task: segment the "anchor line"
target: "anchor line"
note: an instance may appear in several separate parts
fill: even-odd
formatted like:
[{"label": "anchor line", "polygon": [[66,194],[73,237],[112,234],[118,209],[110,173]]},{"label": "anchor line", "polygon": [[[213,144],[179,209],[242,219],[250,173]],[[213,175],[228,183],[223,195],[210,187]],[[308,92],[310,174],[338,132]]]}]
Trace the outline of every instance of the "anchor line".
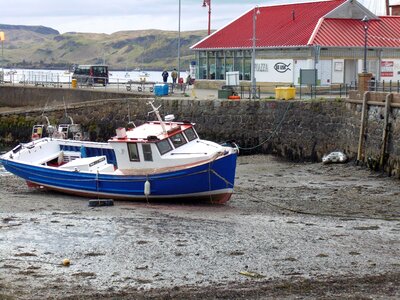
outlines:
[{"label": "anchor line", "polygon": [[227,185],[228,186],[229,186],[233,187],[234,185],[225,178],[216,172],[215,170],[211,169],[210,171],[219,178],[224,181]]},{"label": "anchor line", "polygon": [[263,141],[257,145],[256,146],[245,148],[247,147],[242,147],[238,146],[239,149],[244,150],[253,150],[259,147],[260,147],[266,143],[274,136],[281,126],[286,117],[286,115],[292,103],[289,103],[287,106],[285,111],[280,121],[273,131],[270,135],[269,137],[268,137]]},{"label": "anchor line", "polygon": [[377,217],[359,216],[342,214],[326,213],[315,213],[307,211],[295,209],[276,204],[261,197],[256,196],[250,192],[245,192],[243,191],[239,188],[237,192],[240,194],[241,193],[250,197],[256,200],[265,202],[268,205],[277,209],[287,211],[294,213],[299,214],[314,216],[330,217],[339,218],[349,218],[365,220],[366,219],[374,220],[395,221],[400,221],[400,218],[390,217]]}]

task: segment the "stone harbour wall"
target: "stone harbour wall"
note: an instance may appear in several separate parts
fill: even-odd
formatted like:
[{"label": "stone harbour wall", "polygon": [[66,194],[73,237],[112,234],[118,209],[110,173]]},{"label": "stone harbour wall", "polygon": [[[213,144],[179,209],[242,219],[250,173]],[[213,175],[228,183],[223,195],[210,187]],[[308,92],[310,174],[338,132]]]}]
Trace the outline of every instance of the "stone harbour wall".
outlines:
[{"label": "stone harbour wall", "polygon": [[[306,101],[244,100],[239,101],[223,100],[202,100],[183,98],[176,99],[164,98],[155,100],[156,106],[161,105],[160,111],[161,115],[174,114],[178,121],[188,120],[197,124],[196,128],[202,138],[220,142],[233,140],[240,146],[242,154],[266,153],[278,155],[294,161],[320,161],[323,155],[336,150],[345,152],[352,161],[357,160],[362,112],[362,99],[344,100],[310,100]],[[137,126],[148,120],[155,120],[154,114],[148,115],[150,108],[147,101],[155,99],[117,97],[115,100],[100,100],[81,103],[67,103],[67,113],[77,123],[81,124],[86,137],[96,141],[104,141],[115,134],[115,129],[127,125],[129,121],[134,121]],[[0,144],[10,147],[16,143],[29,141],[32,125],[45,121],[42,116],[43,108],[15,113],[0,113]],[[363,157],[359,163],[367,165],[374,169],[378,169],[381,155],[385,109],[384,105],[371,105],[367,108],[365,139],[362,151]],[[389,109],[389,131],[383,169],[391,175],[400,177],[400,107],[395,105]],[[53,125],[65,122],[65,111],[64,106],[46,110],[45,114]],[[374,100],[384,98],[384,95],[379,96],[374,95]]]},{"label": "stone harbour wall", "polygon": [[37,108],[41,108],[50,107],[56,105],[61,104],[65,101],[68,103],[72,103],[97,100],[102,99],[129,98],[142,97],[134,93],[114,92],[100,88],[96,89],[81,89],[61,88],[22,86],[10,86],[4,85],[0,87],[0,106],[11,107],[31,106]]}]

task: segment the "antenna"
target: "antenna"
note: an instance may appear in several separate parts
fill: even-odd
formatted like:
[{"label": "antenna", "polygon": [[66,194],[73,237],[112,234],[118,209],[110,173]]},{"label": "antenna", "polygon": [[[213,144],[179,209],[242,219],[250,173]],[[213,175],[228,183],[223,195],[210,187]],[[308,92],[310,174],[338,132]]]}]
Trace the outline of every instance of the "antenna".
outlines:
[{"label": "antenna", "polygon": [[159,113],[159,110],[158,110],[161,106],[161,105],[157,107],[154,106],[153,101],[149,101],[148,104],[151,105],[153,110],[148,113],[148,115],[152,113],[155,113],[157,118],[160,123],[161,126],[163,130],[164,135],[165,134],[167,134],[167,130],[166,130],[164,122],[163,122]]}]

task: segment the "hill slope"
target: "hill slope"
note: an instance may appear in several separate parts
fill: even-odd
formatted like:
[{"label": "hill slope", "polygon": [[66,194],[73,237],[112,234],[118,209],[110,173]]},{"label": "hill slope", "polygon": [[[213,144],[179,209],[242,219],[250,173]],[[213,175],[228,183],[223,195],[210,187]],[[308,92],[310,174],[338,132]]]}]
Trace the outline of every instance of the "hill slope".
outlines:
[{"label": "hill slope", "polygon": [[[149,70],[160,70],[166,68],[171,69],[177,65],[178,32],[156,30],[122,31],[111,34],[79,33],[73,32],[61,34],[53,29],[41,26],[4,25],[0,24],[0,31],[4,31],[6,36],[3,46],[3,67],[32,68],[67,68],[74,64],[101,64],[105,62],[112,69],[132,69],[137,67]],[[194,53],[188,48],[206,36],[207,31],[190,31],[181,33],[181,66],[186,68],[194,58]]]}]

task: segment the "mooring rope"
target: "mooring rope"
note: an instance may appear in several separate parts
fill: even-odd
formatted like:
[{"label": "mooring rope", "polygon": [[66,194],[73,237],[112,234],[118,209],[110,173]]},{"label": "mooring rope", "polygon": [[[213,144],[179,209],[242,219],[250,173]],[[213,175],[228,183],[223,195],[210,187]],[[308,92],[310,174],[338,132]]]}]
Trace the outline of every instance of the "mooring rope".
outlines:
[{"label": "mooring rope", "polygon": [[361,219],[370,219],[374,220],[391,221],[400,221],[400,218],[388,217],[380,217],[382,218],[376,217],[358,216],[350,215],[352,216],[338,214],[326,213],[316,213],[299,210],[286,207],[273,203],[269,201],[264,198],[258,197],[249,192],[244,192],[239,189],[241,188],[237,189],[236,188],[236,192],[241,192],[246,195],[252,198],[265,203],[270,206],[271,206],[280,210],[288,211],[293,213],[313,216],[317,216],[330,217],[340,218]]},{"label": "mooring rope", "polygon": [[260,147],[270,140],[275,134],[281,126],[286,117],[286,115],[288,111],[292,104],[293,103],[289,102],[283,115],[280,121],[269,137],[268,137],[263,141],[257,145],[256,146],[245,148],[247,147],[242,147],[238,146],[239,149],[244,150],[253,150],[259,147]]}]

